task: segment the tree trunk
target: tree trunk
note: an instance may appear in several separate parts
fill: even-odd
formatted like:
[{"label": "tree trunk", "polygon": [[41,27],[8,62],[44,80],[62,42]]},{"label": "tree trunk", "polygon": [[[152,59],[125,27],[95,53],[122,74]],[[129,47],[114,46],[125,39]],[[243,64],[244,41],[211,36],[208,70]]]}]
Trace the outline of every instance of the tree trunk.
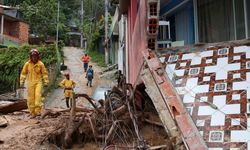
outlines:
[{"label": "tree trunk", "polygon": [[13,103],[7,105],[1,106],[0,107],[0,113],[5,114],[11,113],[17,111],[24,110],[22,109],[27,109],[27,100],[25,99],[21,99],[23,100],[19,100]]}]

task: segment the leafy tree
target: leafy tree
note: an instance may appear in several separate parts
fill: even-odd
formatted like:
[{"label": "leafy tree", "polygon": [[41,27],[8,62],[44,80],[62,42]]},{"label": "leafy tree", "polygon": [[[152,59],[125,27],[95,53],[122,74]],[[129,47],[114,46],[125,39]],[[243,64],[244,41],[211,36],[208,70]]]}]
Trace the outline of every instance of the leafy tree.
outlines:
[{"label": "leafy tree", "polygon": [[[49,35],[53,34],[53,30],[54,32],[56,28],[57,10],[57,1],[55,0],[35,0],[37,1],[31,0],[26,0],[20,5],[24,20],[28,21],[28,22],[30,25],[30,32],[34,34],[37,34],[41,36],[46,37]],[[61,15],[62,16],[61,18],[65,17],[62,15]]]},{"label": "leafy tree", "polygon": [[[98,22],[101,18],[102,14],[104,14],[104,1],[102,0],[2,0],[5,5],[18,6],[23,15],[23,19],[29,23],[30,27],[30,33],[38,35],[43,37],[52,36],[56,35],[57,11],[57,2],[60,1],[59,37],[63,40],[67,39],[67,33],[70,29],[69,24],[75,23],[79,30],[84,32],[88,40],[88,41],[92,41],[92,35],[98,28]],[[81,24],[81,18],[80,14],[81,8],[81,2],[83,1],[83,8],[84,12],[83,19],[83,24]]]}]

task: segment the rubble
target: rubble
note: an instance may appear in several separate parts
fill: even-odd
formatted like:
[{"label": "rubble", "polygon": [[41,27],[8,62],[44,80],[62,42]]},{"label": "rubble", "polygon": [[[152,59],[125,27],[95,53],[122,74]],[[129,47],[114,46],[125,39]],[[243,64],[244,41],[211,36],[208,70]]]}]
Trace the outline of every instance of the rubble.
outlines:
[{"label": "rubble", "polygon": [[6,127],[8,124],[8,122],[4,116],[0,116],[0,127]]},{"label": "rubble", "polygon": [[[31,147],[36,150],[39,147],[47,147],[51,144],[61,148],[71,148],[73,145],[78,144],[85,146],[89,143],[93,143],[99,147],[94,149],[112,149],[115,147],[122,147],[125,149],[167,149],[172,147],[171,142],[168,137],[161,124],[159,117],[151,109],[146,109],[146,107],[152,107],[152,103],[146,105],[143,112],[140,105],[133,94],[135,90],[130,84],[126,84],[121,87],[123,88],[113,87],[105,96],[105,100],[99,100],[100,106],[96,105],[93,99],[86,94],[76,93],[75,98],[83,97],[91,104],[92,108],[76,107],[73,109],[60,109],[62,108],[44,109],[42,112],[42,116],[34,119],[29,119],[27,116],[28,113],[24,111],[19,111],[12,113],[12,117],[20,122],[13,125],[18,127],[18,130],[13,133],[16,140],[8,138],[1,137],[0,140],[4,143],[4,147],[8,149],[26,149],[20,146],[24,143],[27,143],[27,148]],[[0,134],[8,133],[8,131],[0,131]],[[9,124],[12,126],[13,121]],[[24,124],[21,122],[28,122]],[[157,134],[157,138],[153,138],[156,136]]]}]

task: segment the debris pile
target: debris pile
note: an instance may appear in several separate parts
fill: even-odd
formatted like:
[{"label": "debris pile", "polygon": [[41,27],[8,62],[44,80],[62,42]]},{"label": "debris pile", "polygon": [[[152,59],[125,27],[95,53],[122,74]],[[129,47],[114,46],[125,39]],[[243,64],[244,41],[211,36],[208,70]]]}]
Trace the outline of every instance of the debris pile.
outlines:
[{"label": "debris pile", "polygon": [[[97,101],[91,98],[86,94],[75,94],[73,101],[73,105],[71,109],[62,109],[56,108],[43,110],[42,114],[38,121],[35,126],[31,127],[34,129],[43,129],[39,135],[35,138],[29,137],[30,140],[37,140],[34,142],[37,147],[47,145],[55,145],[61,148],[71,148],[75,143],[84,147],[89,143],[93,143],[101,149],[109,150],[118,148],[121,149],[172,149],[172,143],[166,133],[153,105],[143,88],[146,87],[140,86],[133,88],[131,84],[127,84],[122,80],[119,88],[115,86],[105,94],[105,98]],[[92,106],[92,108],[77,107],[74,102],[80,97],[84,97]],[[27,140],[27,138],[23,138],[22,140]],[[9,111],[4,113],[11,113]],[[4,112],[0,109],[1,113]],[[36,130],[32,130],[33,133]],[[12,111],[18,110],[16,109]]]}]

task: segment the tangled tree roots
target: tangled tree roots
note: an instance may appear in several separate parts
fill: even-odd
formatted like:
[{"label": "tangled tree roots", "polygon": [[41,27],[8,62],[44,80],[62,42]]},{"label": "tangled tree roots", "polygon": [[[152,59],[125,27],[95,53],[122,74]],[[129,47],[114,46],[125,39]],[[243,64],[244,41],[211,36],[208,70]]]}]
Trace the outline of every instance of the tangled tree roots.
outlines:
[{"label": "tangled tree roots", "polygon": [[[58,147],[69,148],[75,143],[82,144],[91,141],[95,141],[96,144],[100,144],[108,149],[113,149],[117,146],[126,149],[137,149],[135,148],[144,149],[148,147],[145,141],[140,133],[138,125],[138,119],[141,122],[147,123],[159,128],[163,128],[160,122],[150,120],[146,117],[145,119],[145,112],[136,112],[135,108],[136,108],[133,97],[133,95],[127,95],[127,93],[133,94],[132,86],[128,86],[125,90],[121,90],[115,87],[111,91],[107,93],[105,100],[101,108],[97,108],[97,107],[89,96],[85,94],[76,94],[76,98],[81,96],[86,98],[93,106],[93,110],[86,111],[72,115],[66,117],[58,127],[46,136],[42,142],[46,140],[58,146]],[[50,114],[56,114],[54,113],[47,113]]]}]

